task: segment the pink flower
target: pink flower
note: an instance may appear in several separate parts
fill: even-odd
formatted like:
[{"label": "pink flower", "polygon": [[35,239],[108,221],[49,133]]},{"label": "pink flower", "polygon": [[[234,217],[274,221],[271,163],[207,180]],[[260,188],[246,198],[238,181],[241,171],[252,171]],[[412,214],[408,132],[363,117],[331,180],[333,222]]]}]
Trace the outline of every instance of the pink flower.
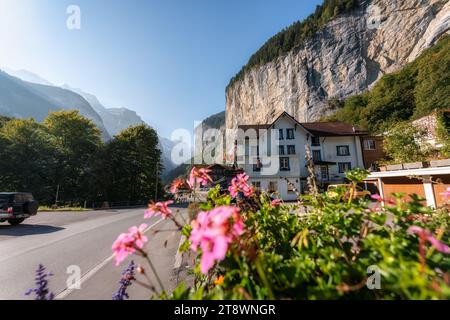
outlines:
[{"label": "pink flower", "polygon": [[274,208],[275,208],[282,204],[282,200],[278,199],[276,199],[271,202],[271,207]]},{"label": "pink flower", "polygon": [[185,180],[181,179],[175,179],[172,183],[171,187],[170,188],[170,193],[175,194],[177,194],[180,189],[185,185]]},{"label": "pink flower", "polygon": [[254,190],[253,187],[248,184],[249,176],[244,173],[238,175],[232,180],[231,185],[228,189],[232,197],[235,198],[238,196],[239,192],[243,193],[245,197],[250,197],[254,194]]},{"label": "pink flower", "polygon": [[448,201],[450,198],[450,187],[448,187],[445,192],[439,194],[446,200],[444,201]]},{"label": "pink flower", "polygon": [[142,224],[139,228],[135,226],[129,229],[129,233],[124,233],[119,235],[119,236],[113,244],[112,249],[115,256],[116,264],[117,266],[126,259],[127,256],[135,253],[137,249],[143,249],[144,245],[148,240],[146,236],[143,233],[147,226],[146,224]]},{"label": "pink flower", "polygon": [[150,218],[155,215],[155,216],[162,215],[164,219],[166,219],[170,216],[172,215],[172,211],[167,207],[175,202],[171,200],[170,200],[165,202],[151,203],[149,204],[148,208],[145,213],[144,218]]},{"label": "pink flower", "polygon": [[377,194],[373,194],[375,195],[371,195],[371,198],[374,200],[379,201],[377,202],[382,202],[383,200],[381,196]]},{"label": "pink flower", "polygon": [[210,170],[206,168],[203,168],[199,169],[195,167],[193,167],[190,174],[188,182],[188,185],[192,188],[193,188],[198,185],[203,186],[207,185],[210,182],[212,182],[212,178],[209,176]]},{"label": "pink flower", "polygon": [[442,242],[435,238],[430,231],[429,231],[417,226],[413,226],[408,229],[408,233],[415,234],[417,234],[422,240],[423,241],[427,241],[431,243],[436,249],[437,250],[445,254],[450,254],[450,247],[449,247]]},{"label": "pink flower", "polygon": [[225,258],[229,245],[244,232],[244,224],[239,214],[239,208],[228,206],[223,206],[214,209],[208,212],[200,212],[196,220],[192,222],[193,229],[189,239],[191,243],[191,250],[196,251],[201,248],[202,252],[202,256],[200,264],[202,273],[207,274],[209,270],[213,267],[215,262],[223,260]]}]

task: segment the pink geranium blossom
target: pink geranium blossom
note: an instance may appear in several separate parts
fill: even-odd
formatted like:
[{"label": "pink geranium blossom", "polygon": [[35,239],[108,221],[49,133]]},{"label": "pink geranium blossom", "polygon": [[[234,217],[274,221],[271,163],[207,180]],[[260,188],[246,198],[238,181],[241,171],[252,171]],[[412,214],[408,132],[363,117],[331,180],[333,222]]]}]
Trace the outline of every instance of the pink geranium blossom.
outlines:
[{"label": "pink geranium blossom", "polygon": [[381,196],[377,194],[373,194],[375,195],[371,195],[371,198],[374,200],[379,201],[377,202],[382,202],[383,200]]},{"label": "pink geranium blossom", "polygon": [[275,208],[281,205],[282,204],[282,200],[278,199],[274,199],[271,203],[271,207],[274,208]]},{"label": "pink geranium blossom", "polygon": [[445,244],[434,237],[431,232],[420,227],[416,226],[413,226],[408,229],[409,233],[413,234],[413,233],[418,235],[421,240],[425,242],[426,241],[430,242],[432,246],[434,246],[438,251],[446,254],[450,254],[450,247],[449,247]]},{"label": "pink geranium blossom", "polygon": [[151,203],[149,204],[148,208],[145,213],[144,218],[150,218],[154,216],[162,215],[164,219],[166,219],[172,215],[172,211],[170,210],[168,206],[174,203],[174,201],[170,200],[165,202]]},{"label": "pink geranium blossom", "polygon": [[253,187],[248,184],[249,176],[244,173],[238,175],[232,180],[231,184],[228,189],[230,193],[233,198],[236,198],[241,191],[243,193],[245,197],[250,197],[253,195],[254,191]]},{"label": "pink geranium blossom", "polygon": [[244,224],[239,214],[239,209],[231,206],[223,206],[214,209],[208,212],[200,212],[196,220],[192,222],[193,229],[189,239],[191,243],[191,249],[196,252],[200,247],[202,251],[202,256],[200,264],[202,273],[207,274],[209,270],[213,267],[215,262],[223,260],[225,258],[229,245],[244,232]]},{"label": "pink geranium blossom", "polygon": [[446,200],[444,201],[448,201],[450,198],[450,187],[448,187],[445,192],[439,194]]},{"label": "pink geranium blossom", "polygon": [[180,189],[186,184],[185,180],[181,179],[175,179],[172,183],[170,189],[170,193],[175,194],[177,194]]},{"label": "pink geranium blossom", "polygon": [[146,236],[143,233],[147,226],[146,224],[142,224],[139,228],[135,226],[129,229],[129,233],[124,233],[119,235],[115,242],[113,243],[112,248],[116,261],[116,265],[118,265],[125,260],[127,256],[135,253],[137,249],[143,249],[144,245],[148,240]]},{"label": "pink geranium blossom", "polygon": [[194,187],[198,185],[200,186],[204,186],[208,184],[208,183],[213,181],[209,174],[212,171],[206,168],[200,168],[193,167],[190,173],[188,184],[191,188],[196,188]]}]

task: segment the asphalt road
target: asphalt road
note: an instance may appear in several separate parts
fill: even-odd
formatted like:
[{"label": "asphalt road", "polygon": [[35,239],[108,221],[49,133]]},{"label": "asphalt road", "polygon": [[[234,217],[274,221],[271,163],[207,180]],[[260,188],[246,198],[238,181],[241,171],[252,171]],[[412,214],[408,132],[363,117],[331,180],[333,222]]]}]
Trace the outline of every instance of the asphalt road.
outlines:
[{"label": "asphalt road", "polygon": [[[145,248],[149,255],[166,290],[170,291],[175,285],[173,281],[174,271],[180,239],[180,234],[173,222],[155,217],[143,220],[144,209],[140,209],[65,213],[41,213],[27,220],[21,225],[13,227],[5,223],[0,223],[0,299],[30,299],[23,294],[34,285],[34,272],[38,264],[42,264],[55,275],[50,278],[50,287],[59,299],[91,299],[110,300],[113,293],[117,290],[122,271],[128,265],[129,259],[117,268],[112,256],[111,245],[120,233],[128,231],[129,227],[145,223],[150,227],[146,233],[149,240]],[[81,289],[68,290],[67,280],[72,274],[67,273],[69,266],[78,266],[81,271]],[[131,299],[148,299],[153,293],[149,290],[136,284],[129,289]],[[146,269],[152,283],[158,288],[157,283],[145,261],[139,257],[133,256],[132,259]],[[179,208],[179,215],[185,215],[187,210]],[[143,281],[148,280],[142,275],[138,278]],[[183,217],[177,216],[180,221]]]}]

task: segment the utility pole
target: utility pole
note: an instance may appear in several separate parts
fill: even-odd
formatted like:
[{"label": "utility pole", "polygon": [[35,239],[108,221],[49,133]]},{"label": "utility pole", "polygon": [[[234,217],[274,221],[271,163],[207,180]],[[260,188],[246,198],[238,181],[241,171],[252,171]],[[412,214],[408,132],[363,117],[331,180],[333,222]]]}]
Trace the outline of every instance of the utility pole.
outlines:
[{"label": "utility pole", "polygon": [[159,160],[156,165],[155,180],[155,196],[154,201],[157,202],[158,192],[159,176],[158,178],[159,174]]},{"label": "utility pole", "polygon": [[58,206],[58,202],[59,192],[60,185],[58,183],[57,188],[55,200],[55,206]]}]

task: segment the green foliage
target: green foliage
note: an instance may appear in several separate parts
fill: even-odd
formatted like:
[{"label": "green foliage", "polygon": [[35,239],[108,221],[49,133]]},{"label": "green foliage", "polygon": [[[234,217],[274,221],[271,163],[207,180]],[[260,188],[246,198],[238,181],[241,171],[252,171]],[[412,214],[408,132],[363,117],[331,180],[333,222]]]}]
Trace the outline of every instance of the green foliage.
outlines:
[{"label": "green foliage", "polygon": [[51,112],[43,122],[44,128],[50,137],[49,141],[57,150],[57,154],[56,158],[58,163],[54,176],[53,186],[60,185],[60,194],[62,199],[66,199],[82,201],[89,198],[92,192],[92,163],[96,160],[101,143],[101,134],[99,130],[92,121],[79,114],[77,110],[65,111]]},{"label": "green foliage", "polygon": [[442,144],[442,148],[440,150],[441,156],[445,157],[446,158],[450,158],[450,112],[446,111],[448,112],[443,112],[437,115],[437,139],[440,144]]},{"label": "green foliage", "polygon": [[325,0],[323,4],[316,7],[315,13],[311,15],[303,21],[297,21],[268,40],[256,53],[252,55],[248,62],[239,72],[236,76],[231,79],[229,86],[233,85],[237,81],[242,79],[243,75],[255,67],[263,65],[270,62],[279,57],[298,47],[307,39],[311,37],[315,34],[326,24],[340,14],[351,11],[359,6],[359,1],[355,0]]},{"label": "green foliage", "polygon": [[450,106],[450,36],[446,35],[433,49],[427,51],[423,56],[418,59],[416,68],[417,70],[416,84],[414,95],[416,107],[414,116],[419,117],[425,115],[436,109],[448,109]]},{"label": "green foliage", "polygon": [[[73,205],[83,205],[85,201],[107,201],[148,200],[154,198],[156,185],[162,168],[159,164],[161,153],[158,147],[158,137],[153,129],[143,126],[132,127],[121,133],[111,141],[105,144],[100,140],[100,132],[92,122],[75,111],[51,112],[41,125],[32,119],[27,120],[0,118],[0,179],[1,191],[30,191],[42,205],[54,205],[57,187],[59,184],[59,202],[71,201]],[[158,183],[158,196],[163,197],[162,184]]]},{"label": "green foliage", "polygon": [[58,152],[57,148],[52,144],[50,135],[46,132],[45,127],[31,119],[14,119],[5,123],[0,129],[0,148],[1,152],[0,163],[0,183],[2,191],[33,191],[35,195],[38,199],[48,199],[53,193],[52,182],[58,163],[56,156]]},{"label": "green foliage", "polygon": [[145,125],[138,125],[130,128],[123,131],[107,144],[102,152],[102,156],[99,160],[98,168],[100,180],[98,184],[103,187],[104,192],[107,199],[116,199],[133,201],[146,199],[148,200],[163,196],[162,184],[159,177],[163,168],[161,162],[161,151],[157,148],[158,142],[158,137],[156,131]]},{"label": "green foliage", "polygon": [[[299,209],[284,205],[273,207],[268,196],[263,194],[259,199],[248,199],[248,203],[240,203],[241,213],[246,223],[246,231],[243,236],[229,247],[226,258],[207,276],[201,275],[195,266],[196,285],[189,289],[183,284],[174,291],[171,299],[377,299],[450,299],[450,290],[448,279],[450,257],[437,251],[428,244],[424,247],[425,261],[421,260],[418,237],[407,232],[412,225],[429,230],[444,243],[449,243],[448,229],[449,225],[448,210],[433,210],[422,205],[420,197],[412,195],[409,204],[402,201],[403,195],[394,195],[397,203],[383,208],[361,199],[342,200],[346,190],[337,190],[342,193],[340,197],[328,198],[326,194],[320,195],[320,202],[310,196],[303,196],[303,202],[309,209],[307,214],[299,214]],[[381,289],[370,289],[366,286],[375,269],[379,271]],[[348,173],[347,177],[357,184],[368,173],[360,170]],[[206,206],[211,207],[219,196],[215,190],[209,194],[213,197]],[[224,276],[224,282],[218,285],[213,282],[220,276]],[[247,204],[259,202],[257,208]]]},{"label": "green foliage", "polygon": [[10,118],[2,116],[0,116],[0,128],[4,126],[7,122],[11,120]]},{"label": "green foliage", "polygon": [[410,125],[412,124],[406,122],[402,122],[391,128],[385,136],[384,146],[386,157],[389,162],[396,163],[426,161],[432,152],[432,146],[427,143],[427,131]]},{"label": "green foliage", "polygon": [[420,57],[400,71],[395,73],[383,76],[370,92],[348,98],[345,102],[343,108],[330,117],[331,119],[356,124],[374,133],[379,133],[397,122],[418,118],[429,114],[435,110],[441,110],[448,109],[450,98],[450,36],[446,35],[433,47],[424,51]]},{"label": "green foliage", "polygon": [[370,172],[364,169],[358,168],[354,169],[345,173],[346,178],[353,183],[356,183],[362,181],[367,178],[370,173]]}]

